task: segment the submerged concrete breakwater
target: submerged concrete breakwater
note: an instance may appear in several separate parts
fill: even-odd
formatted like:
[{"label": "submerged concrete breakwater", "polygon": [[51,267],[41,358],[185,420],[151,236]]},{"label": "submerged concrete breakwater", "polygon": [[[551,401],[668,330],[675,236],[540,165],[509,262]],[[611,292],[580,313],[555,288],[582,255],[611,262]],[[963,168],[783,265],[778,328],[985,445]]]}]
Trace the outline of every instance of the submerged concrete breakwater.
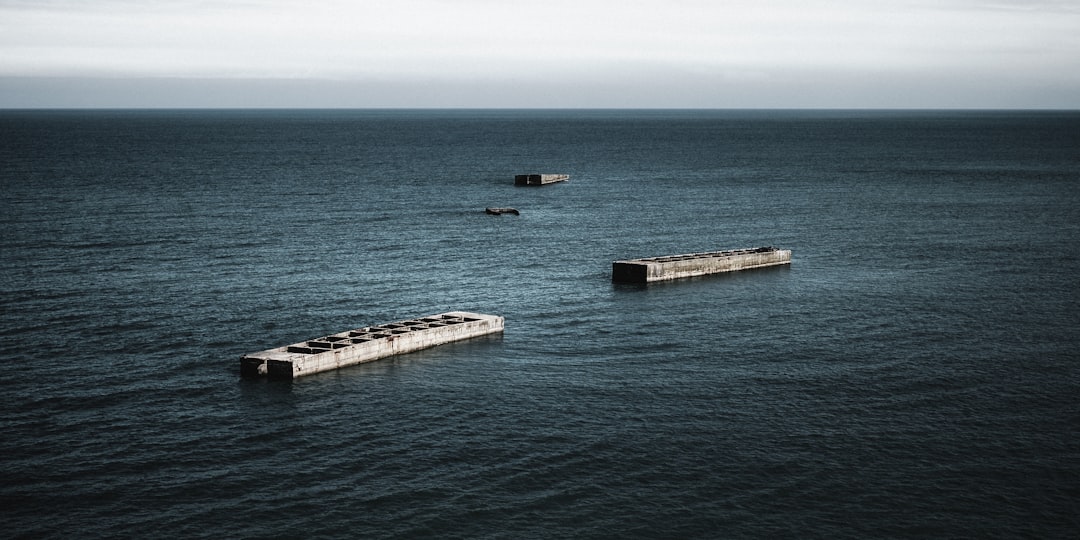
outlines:
[{"label": "submerged concrete breakwater", "polygon": [[616,261],[612,263],[612,282],[640,283],[667,280],[786,264],[790,264],[792,251],[771,247],[752,248],[687,254]]},{"label": "submerged concrete breakwater", "polygon": [[276,379],[288,379],[349,366],[465,339],[504,331],[504,318],[500,316],[455,311],[446,313],[356,329],[259,352],[247,354],[241,357],[241,375],[247,377],[265,376]]}]

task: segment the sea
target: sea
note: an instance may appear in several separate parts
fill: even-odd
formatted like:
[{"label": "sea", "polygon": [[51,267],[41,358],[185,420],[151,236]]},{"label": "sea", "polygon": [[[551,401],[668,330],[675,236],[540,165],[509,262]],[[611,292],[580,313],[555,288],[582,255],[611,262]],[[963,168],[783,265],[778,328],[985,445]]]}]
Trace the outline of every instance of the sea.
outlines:
[{"label": "sea", "polygon": [[[1080,522],[1080,111],[942,110],[3,110],[0,120],[0,538],[255,538],[624,539],[821,538],[1078,538]],[[458,310],[505,316],[505,332],[288,381],[241,378],[241,355],[360,327]],[[763,246],[792,250],[791,265],[643,285],[611,282],[614,260]],[[568,173],[570,181],[536,187],[514,186],[516,173]],[[514,207],[521,215],[487,215],[486,207]]]}]

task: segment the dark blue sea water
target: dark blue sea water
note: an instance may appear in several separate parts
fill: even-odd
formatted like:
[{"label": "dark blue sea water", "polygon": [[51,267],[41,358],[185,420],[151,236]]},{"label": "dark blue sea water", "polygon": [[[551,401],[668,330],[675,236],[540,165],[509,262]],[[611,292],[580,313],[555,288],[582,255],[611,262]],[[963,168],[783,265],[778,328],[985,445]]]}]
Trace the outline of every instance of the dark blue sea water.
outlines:
[{"label": "dark blue sea water", "polygon": [[[1080,528],[1080,112],[977,111],[423,111],[0,111],[0,360],[0,536],[19,538],[173,537],[300,538],[1077,538]],[[239,355],[353,328],[452,310],[504,315],[505,333],[287,382],[240,378]],[[793,250],[791,267],[640,286],[611,284],[612,260],[765,245]],[[514,187],[513,175],[527,172],[568,173],[570,182],[536,188]],[[521,216],[485,216],[485,206],[516,206]]]}]

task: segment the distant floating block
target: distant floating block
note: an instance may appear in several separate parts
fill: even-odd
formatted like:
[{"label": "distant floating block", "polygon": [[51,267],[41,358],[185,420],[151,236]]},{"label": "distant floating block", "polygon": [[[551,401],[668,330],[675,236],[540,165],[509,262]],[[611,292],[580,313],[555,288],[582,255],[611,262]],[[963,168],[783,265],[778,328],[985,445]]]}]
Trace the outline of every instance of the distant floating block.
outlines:
[{"label": "distant floating block", "polygon": [[376,360],[390,356],[407,353],[443,344],[504,331],[504,318],[499,316],[456,311],[347,331],[294,344],[241,356],[241,375],[247,377],[265,376],[276,379],[289,379]]},{"label": "distant floating block", "polygon": [[616,282],[641,283],[690,277],[787,264],[791,262],[791,251],[770,247],[754,248],[698,253],[617,261],[613,262],[612,280]]},{"label": "distant floating block", "polygon": [[517,209],[513,208],[505,207],[487,207],[485,210],[486,213],[490,215],[500,215],[505,214],[516,215],[520,215],[520,213]]},{"label": "distant floating block", "polygon": [[515,185],[521,186],[530,185],[528,186],[543,185],[553,183],[566,181],[569,180],[569,175],[565,174],[524,174],[515,176]]}]

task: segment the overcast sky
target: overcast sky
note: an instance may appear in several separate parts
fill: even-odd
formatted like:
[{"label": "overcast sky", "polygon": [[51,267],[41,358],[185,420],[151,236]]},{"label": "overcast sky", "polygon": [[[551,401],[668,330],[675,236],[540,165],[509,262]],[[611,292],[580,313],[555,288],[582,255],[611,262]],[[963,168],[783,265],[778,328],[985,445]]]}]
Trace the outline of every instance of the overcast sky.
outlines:
[{"label": "overcast sky", "polygon": [[804,108],[1080,108],[1080,0],[460,0],[0,0],[0,107],[571,107]]}]

